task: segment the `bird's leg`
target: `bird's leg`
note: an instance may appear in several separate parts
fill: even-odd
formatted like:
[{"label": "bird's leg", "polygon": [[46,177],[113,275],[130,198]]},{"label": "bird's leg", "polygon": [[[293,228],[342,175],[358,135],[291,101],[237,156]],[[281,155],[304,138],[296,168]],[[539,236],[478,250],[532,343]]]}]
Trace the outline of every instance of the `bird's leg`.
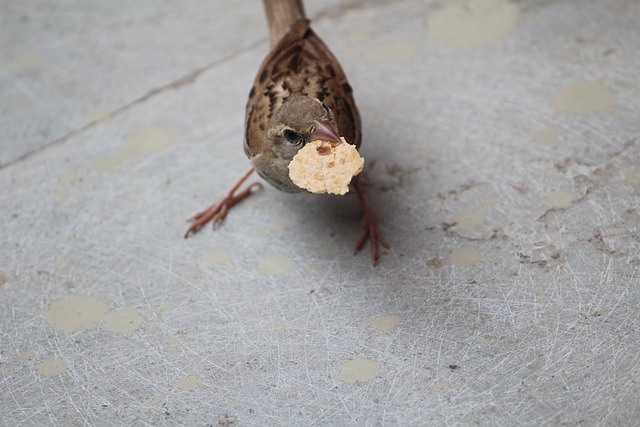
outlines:
[{"label": "bird's leg", "polygon": [[372,263],[375,267],[379,256],[378,251],[378,242],[387,249],[390,247],[382,234],[377,228],[374,216],[367,206],[358,176],[356,176],[353,183],[360,202],[362,211],[363,213],[364,227],[362,234],[356,244],[355,249],[356,254],[362,248],[367,239],[369,239],[371,243],[371,255]]},{"label": "bird's leg", "polygon": [[192,224],[185,234],[185,238],[199,230],[204,225],[213,218],[213,228],[227,215],[229,209],[242,200],[252,194],[253,190],[262,186],[259,182],[252,183],[239,194],[234,194],[238,189],[251,174],[255,170],[251,166],[243,175],[229,190],[226,194],[215,203],[208,208],[198,213],[191,218]]}]

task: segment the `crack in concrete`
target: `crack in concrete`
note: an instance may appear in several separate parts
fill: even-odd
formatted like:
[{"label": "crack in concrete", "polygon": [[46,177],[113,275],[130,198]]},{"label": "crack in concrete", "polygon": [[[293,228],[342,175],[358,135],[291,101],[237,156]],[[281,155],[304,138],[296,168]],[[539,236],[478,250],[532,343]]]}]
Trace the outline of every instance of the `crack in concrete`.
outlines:
[{"label": "crack in concrete", "polygon": [[449,227],[455,226],[455,223],[452,224],[442,223],[442,227],[445,236],[450,237],[461,239],[474,242],[488,242],[498,240],[506,241],[512,238],[502,230],[497,228],[492,230],[492,235],[488,237],[477,237],[467,236],[455,230],[450,230]]},{"label": "crack in concrete", "polygon": [[561,172],[566,172],[571,165],[576,165],[591,168],[590,175],[586,177],[589,183],[584,192],[579,198],[572,202],[570,206],[566,207],[553,207],[548,209],[534,221],[543,221],[549,215],[556,212],[562,212],[580,203],[586,199],[598,185],[593,179],[591,175],[601,175],[606,173],[607,169],[612,167],[611,162],[622,155],[637,143],[638,139],[636,138],[628,141],[618,150],[608,155],[605,163],[593,164],[580,161],[575,158],[568,158],[554,166]]},{"label": "crack in concrete", "polygon": [[0,166],[0,171],[4,169],[8,168],[44,151],[51,147],[61,144],[101,124],[106,122],[139,105],[166,92],[180,88],[192,84],[204,73],[218,66],[222,65],[255,48],[261,44],[266,42],[266,38],[252,42],[244,48],[240,50],[194,70],[179,78],[164,85],[149,89],[145,94],[111,111],[100,118],[68,132],[64,135],[40,146]]},{"label": "crack in concrete", "polygon": [[559,212],[563,212],[571,208],[580,203],[590,194],[590,190],[595,187],[593,186],[588,187],[580,197],[571,203],[571,205],[566,207],[552,207],[546,210],[542,215],[535,219],[536,222],[540,221],[545,220],[547,216],[551,215],[553,213]]},{"label": "crack in concrete", "polygon": [[[570,156],[559,162],[554,165],[557,170],[562,173],[565,173],[570,167],[574,165],[592,168],[600,166],[601,162],[594,163],[585,161],[573,156]],[[637,143],[638,139],[636,138],[625,142],[623,146],[618,150],[614,152],[607,155],[606,160],[611,161],[622,155]]]},{"label": "crack in concrete", "polygon": [[[182,87],[193,83],[204,73],[209,70],[230,61],[262,44],[267,42],[267,35],[265,37],[251,43],[244,48],[225,57],[196,69],[179,78],[164,85],[150,89],[143,95],[138,98],[111,111],[100,118],[78,128],[72,130],[63,135],[32,150],[4,164],[0,165],[0,171],[19,163],[49,148],[65,142],[127,111],[132,108],[168,91]],[[347,11],[360,8],[366,3],[362,0],[356,0],[339,7],[335,12],[319,12],[314,19],[314,23],[325,19],[329,19],[344,15]],[[386,4],[389,2],[381,1],[377,6]]]}]

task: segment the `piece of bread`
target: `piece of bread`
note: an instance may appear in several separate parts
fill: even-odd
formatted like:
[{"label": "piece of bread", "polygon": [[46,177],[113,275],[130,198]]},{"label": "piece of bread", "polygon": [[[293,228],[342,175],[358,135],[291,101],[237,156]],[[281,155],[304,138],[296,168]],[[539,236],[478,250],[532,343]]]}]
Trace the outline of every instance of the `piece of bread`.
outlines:
[{"label": "piece of bread", "polygon": [[364,160],[359,154],[355,146],[349,144],[342,138],[342,143],[322,141],[318,140],[310,142],[300,149],[289,164],[289,175],[294,184],[313,193],[327,193],[343,195],[349,191],[349,184],[354,176],[358,175],[363,170]]}]

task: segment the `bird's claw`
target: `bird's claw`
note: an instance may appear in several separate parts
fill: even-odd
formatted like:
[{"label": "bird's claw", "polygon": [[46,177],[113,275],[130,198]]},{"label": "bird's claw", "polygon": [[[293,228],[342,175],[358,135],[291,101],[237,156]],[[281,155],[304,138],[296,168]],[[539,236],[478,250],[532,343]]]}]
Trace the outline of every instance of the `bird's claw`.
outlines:
[{"label": "bird's claw", "polygon": [[234,194],[240,186],[254,170],[253,167],[246,172],[222,198],[208,208],[198,213],[191,218],[192,223],[184,236],[186,238],[191,234],[196,232],[209,221],[213,220],[212,225],[214,229],[226,216],[229,210],[236,204],[252,194],[253,190],[262,187],[261,183],[255,182],[251,184],[238,194]]},{"label": "bird's claw", "polygon": [[359,252],[362,248],[367,239],[369,239],[371,243],[371,257],[373,266],[376,266],[379,257],[378,244],[379,243],[385,248],[389,249],[390,246],[380,231],[378,230],[374,216],[367,206],[360,184],[359,177],[354,178],[354,186],[360,202],[363,213],[364,221],[363,231],[355,246],[355,253]]},{"label": "bird's claw", "polygon": [[371,255],[372,263],[375,267],[379,258],[378,243],[379,243],[385,248],[389,250],[390,246],[380,231],[378,229],[374,217],[368,211],[364,216],[364,223],[363,230],[355,246],[354,253],[358,253],[363,247],[368,238],[371,244]]}]

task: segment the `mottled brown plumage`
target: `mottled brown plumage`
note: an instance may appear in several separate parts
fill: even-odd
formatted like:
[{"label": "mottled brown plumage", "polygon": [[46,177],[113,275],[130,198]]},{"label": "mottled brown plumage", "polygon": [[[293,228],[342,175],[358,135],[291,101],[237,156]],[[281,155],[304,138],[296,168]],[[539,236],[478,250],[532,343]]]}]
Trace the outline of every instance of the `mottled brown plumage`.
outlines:
[{"label": "mottled brown plumage", "polygon": [[[337,59],[310,27],[308,20],[298,20],[265,58],[255,79],[246,108],[244,149],[259,174],[279,189],[290,192],[301,191],[289,179],[287,166],[299,148],[308,142],[313,131],[314,120],[326,120],[336,127],[337,133],[350,143],[359,146],[361,142],[360,118],[349,83]],[[285,141],[269,138],[269,132],[276,132],[291,129],[303,137],[301,143],[292,151]],[[278,112],[288,108],[287,103],[295,104],[285,113],[278,116]]]},{"label": "mottled brown plumage", "polygon": [[[360,116],[353,97],[352,89],[338,60],[311,28],[308,20],[295,18],[305,15],[299,0],[279,1],[278,8],[283,4],[294,4],[298,7],[294,13],[286,14],[294,20],[289,26],[271,25],[272,33],[276,27],[289,29],[279,40],[262,62],[250,92],[246,108],[244,150],[253,165],[221,200],[194,217],[194,222],[187,232],[185,238],[213,218],[215,225],[226,216],[228,209],[250,194],[260,184],[254,183],[239,194],[234,193],[255,168],[261,177],[280,190],[288,192],[302,191],[289,178],[288,165],[299,149],[312,139],[337,139],[341,135],[348,142],[359,147],[362,139]],[[352,182],[362,207],[365,223],[363,233],[356,245],[356,251],[360,250],[368,238],[371,242],[372,258],[374,266],[378,258],[378,243],[389,246],[377,228],[374,218],[365,201],[358,177]],[[265,1],[267,16],[271,17],[269,7],[271,2]]]}]

